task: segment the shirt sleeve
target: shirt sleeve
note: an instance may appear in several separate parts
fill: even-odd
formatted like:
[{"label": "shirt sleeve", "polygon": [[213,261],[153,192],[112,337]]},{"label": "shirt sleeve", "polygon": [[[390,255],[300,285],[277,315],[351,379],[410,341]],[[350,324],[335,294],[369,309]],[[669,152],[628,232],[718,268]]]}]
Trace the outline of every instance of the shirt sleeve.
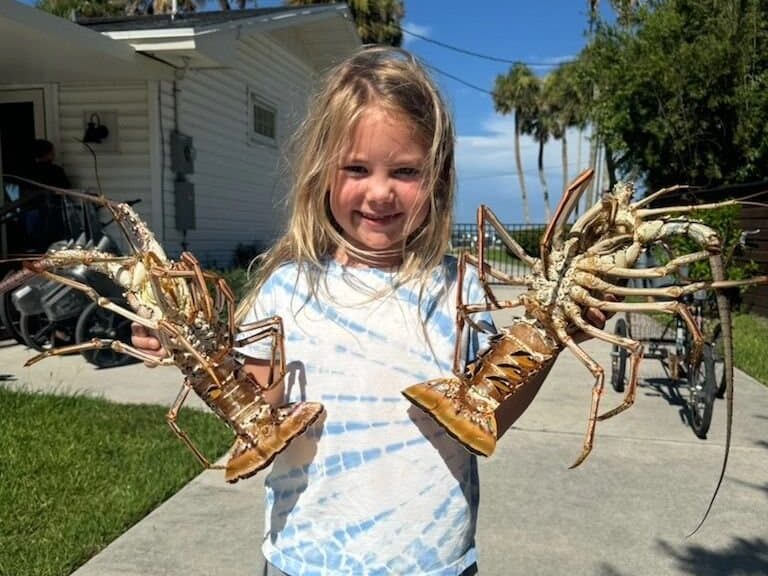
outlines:
[{"label": "shirt sleeve", "polygon": [[263,360],[270,360],[272,356],[273,343],[274,337],[269,324],[265,325],[256,324],[274,316],[274,306],[269,305],[267,296],[270,292],[268,285],[270,280],[266,281],[255,300],[253,305],[247,313],[243,321],[238,327],[237,342],[247,341],[244,345],[233,347],[236,352],[248,357]]}]

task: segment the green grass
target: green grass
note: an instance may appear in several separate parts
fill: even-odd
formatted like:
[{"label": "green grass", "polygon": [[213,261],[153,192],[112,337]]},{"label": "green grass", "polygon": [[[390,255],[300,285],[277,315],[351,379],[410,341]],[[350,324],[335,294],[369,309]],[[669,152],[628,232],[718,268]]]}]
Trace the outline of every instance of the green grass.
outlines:
[{"label": "green grass", "polygon": [[[159,406],[115,404],[95,399],[14,392],[0,388],[0,576],[67,576],[201,472],[201,466],[186,447],[172,433],[165,420],[166,408]],[[208,457],[215,458],[224,453],[232,443],[232,435],[220,421],[211,414],[189,409],[184,412],[179,422]]]},{"label": "green grass", "polygon": [[736,314],[733,319],[734,331],[734,362],[737,367],[750,375],[765,385],[768,385],[768,356],[765,349],[765,345],[768,340],[768,318],[746,314]]}]

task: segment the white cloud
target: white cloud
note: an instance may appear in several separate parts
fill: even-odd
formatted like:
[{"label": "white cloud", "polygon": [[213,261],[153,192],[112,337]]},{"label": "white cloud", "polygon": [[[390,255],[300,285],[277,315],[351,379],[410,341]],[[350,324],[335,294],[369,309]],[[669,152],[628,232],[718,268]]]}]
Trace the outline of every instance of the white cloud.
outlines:
[{"label": "white cloud", "polygon": [[[495,114],[483,122],[483,134],[458,136],[456,155],[459,187],[456,210],[456,222],[472,222],[478,204],[483,203],[489,205],[504,223],[517,223],[523,221],[523,209],[514,155],[514,117]],[[530,136],[522,136],[521,141],[521,151],[523,170],[529,198],[530,219],[535,222],[545,222],[545,213],[542,189],[538,174],[538,145]],[[550,197],[550,205],[554,209],[561,195],[563,180],[561,141],[549,141],[545,146],[543,163]],[[579,154],[580,135],[576,129],[568,132],[568,180],[572,178],[588,164],[589,144],[582,135],[581,150]]]},{"label": "white cloud", "polygon": [[[403,37],[402,48],[410,50],[413,44],[423,41],[418,36],[430,37],[431,28],[427,26],[418,24],[410,21],[406,21],[400,26],[403,30]],[[412,34],[407,33],[412,31]]]}]

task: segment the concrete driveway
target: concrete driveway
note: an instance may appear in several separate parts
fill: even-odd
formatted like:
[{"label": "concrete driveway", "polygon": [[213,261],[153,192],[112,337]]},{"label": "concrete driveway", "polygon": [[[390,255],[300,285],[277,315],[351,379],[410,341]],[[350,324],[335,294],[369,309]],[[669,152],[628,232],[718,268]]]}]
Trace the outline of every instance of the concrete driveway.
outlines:
[{"label": "concrete driveway", "polygon": [[[684,390],[666,382],[658,362],[647,360],[642,367],[642,382],[636,405],[626,412],[599,425],[594,453],[578,469],[567,469],[581,450],[590,400],[591,375],[572,355],[563,352],[533,405],[501,440],[495,455],[481,461],[481,506],[478,536],[481,574],[490,576],[523,575],[596,575],[619,576],[696,575],[768,575],[768,388],[737,371],[734,434],[726,477],[709,519],[694,537],[685,538],[702,517],[715,487],[724,453],[725,402],[718,399],[708,440],[697,439],[685,422]],[[263,525],[260,476],[233,486],[225,484],[220,471],[206,471],[76,572],[76,576],[135,576],[260,575],[259,543]],[[27,370],[20,366],[31,353],[16,345],[0,349],[4,386],[39,388],[102,395],[120,402],[157,402],[169,406],[180,386],[176,369],[148,369],[139,364],[105,371],[96,370],[77,357],[49,359]],[[609,366],[609,345],[593,340],[584,346],[603,366]],[[620,396],[608,388],[603,399],[604,408],[619,403]]]}]

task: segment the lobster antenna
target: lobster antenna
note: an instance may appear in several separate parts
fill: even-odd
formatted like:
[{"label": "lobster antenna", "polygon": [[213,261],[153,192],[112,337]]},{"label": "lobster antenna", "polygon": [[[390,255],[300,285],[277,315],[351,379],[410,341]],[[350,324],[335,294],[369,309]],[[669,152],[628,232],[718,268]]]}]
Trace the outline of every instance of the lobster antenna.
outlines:
[{"label": "lobster antenna", "polygon": [[670,187],[664,188],[653,193],[649,195],[635,203],[635,208],[639,208],[648,204],[649,204],[658,198],[664,195],[680,190],[691,190],[697,188],[692,186],[686,185],[675,185]]},{"label": "lobster antenna", "polygon": [[76,198],[105,205],[105,206],[115,204],[111,200],[98,197],[95,199],[93,194],[80,190],[61,188],[42,183],[20,176],[13,174],[3,174],[3,178],[11,178],[16,181],[32,185],[42,189],[46,189],[56,194]]},{"label": "lobster antenna", "polygon": [[[745,184],[726,186],[722,186],[715,188],[707,188],[699,186],[685,185],[677,185],[662,189],[649,195],[635,203],[635,207],[638,208],[648,205],[660,197],[669,193],[681,190],[687,190],[694,193],[694,199],[696,192],[705,192],[710,193],[716,191],[729,192],[733,192],[741,188],[754,186],[756,184],[762,184],[759,182],[750,182]],[[768,188],[747,195],[737,199],[731,198],[731,200],[736,200],[739,204],[752,205],[748,201],[768,193]]]},{"label": "lobster antenna", "polygon": [[115,223],[119,226],[132,250],[135,253],[139,252],[138,246],[135,243],[131,235],[123,222],[122,218],[114,206],[112,202],[108,201],[103,192],[99,173],[98,160],[96,153],[90,145],[84,141],[78,140],[83,144],[93,157],[94,169],[94,173],[96,181],[99,198],[109,210]]},{"label": "lobster antenna", "polygon": [[83,140],[79,141],[85,146],[92,156],[94,165],[94,172],[98,191],[100,196],[103,200],[105,197],[102,188],[100,178],[98,166],[98,160],[95,152],[91,146]]},{"label": "lobster antenna", "polygon": [[[724,292],[718,291],[716,295],[717,306],[721,321],[724,349],[724,365],[726,384],[726,429],[725,448],[720,473],[710,500],[702,518],[693,530],[685,537],[689,538],[698,532],[710,514],[725,477],[728,462],[732,439],[733,406],[734,400],[733,342],[732,325],[730,310],[730,303]],[[710,263],[713,280],[718,281],[725,281],[725,272],[721,256],[710,256]]]}]

